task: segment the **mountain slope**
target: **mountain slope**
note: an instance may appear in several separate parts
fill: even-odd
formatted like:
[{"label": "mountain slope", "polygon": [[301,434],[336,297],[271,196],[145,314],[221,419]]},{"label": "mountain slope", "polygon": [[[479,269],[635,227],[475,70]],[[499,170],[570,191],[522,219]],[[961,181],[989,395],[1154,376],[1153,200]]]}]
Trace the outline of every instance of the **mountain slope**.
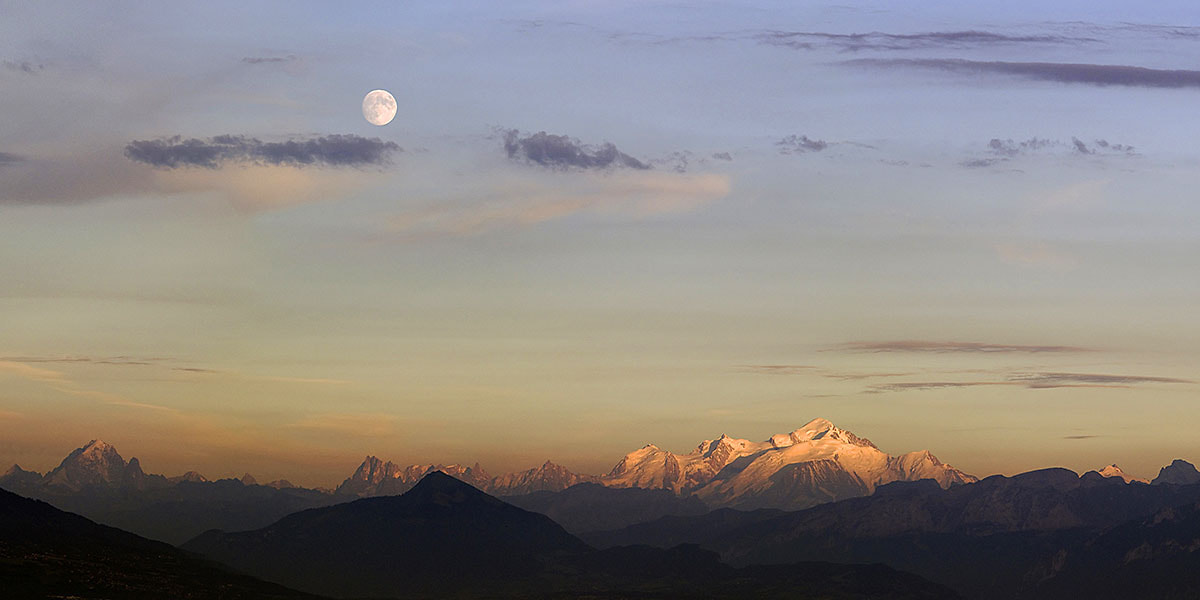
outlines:
[{"label": "mountain slope", "polygon": [[1200,473],[1195,466],[1188,462],[1180,459],[1175,459],[1171,464],[1162,468],[1159,473],[1151,482],[1154,485],[1168,484],[1185,485],[1200,483]]},{"label": "mountain slope", "polygon": [[207,561],[197,559],[166,544],[151,541],[123,531],[97,524],[80,516],[58,510],[45,503],[0,490],[0,594],[5,598],[181,598],[274,599],[315,597],[227,571]]},{"label": "mountain slope", "polygon": [[657,519],[669,515],[697,515],[706,513],[709,509],[695,497],[680,497],[667,490],[651,490],[635,488],[610,488],[594,483],[581,483],[558,492],[543,491],[524,495],[503,497],[504,501],[524,509],[546,515],[574,534],[591,531],[608,530]]},{"label": "mountain slope", "polygon": [[[405,572],[402,583],[405,592],[418,594],[483,591],[491,580],[503,580],[532,573],[540,563],[555,556],[584,552],[587,547],[545,516],[513,507],[438,471],[433,471],[404,495],[376,497],[293,514],[262,530],[240,533],[208,532],[182,547],[273,581],[286,581],[298,588],[335,596],[387,596],[397,590],[396,567],[403,565]],[[451,582],[451,564],[457,580]]]},{"label": "mountain slope", "polygon": [[[1124,523],[1145,519],[1164,509],[1200,500],[1200,486],[1151,486],[1088,473],[1081,477],[1065,469],[1046,469],[1012,477],[992,476],[980,482],[942,490],[934,481],[898,482],[879,487],[873,495],[774,515],[767,511],[711,513],[700,517],[675,517],[633,526],[617,531],[588,534],[587,539],[602,546],[645,543],[662,547],[682,543],[696,543],[720,553],[723,559],[735,565],[778,564],[807,560],[882,563],[949,586],[970,598],[1001,598],[1037,597],[1038,582],[1050,579],[1064,567],[1064,561],[1094,545],[1097,536]],[[1061,594],[1056,597],[1090,597],[1085,594]],[[1190,540],[1177,542],[1184,548],[1193,547]],[[1110,561],[1105,568],[1115,568],[1120,565]]]},{"label": "mountain slope", "polygon": [[933,599],[957,597],[945,588],[885,567],[815,563],[737,569],[721,563],[716,554],[690,545],[664,550],[643,546],[595,551],[546,517],[507,504],[436,470],[403,495],[371,498],[294,514],[262,530],[238,533],[208,532],[183,547],[262,577],[338,597],[409,598],[692,598],[699,599],[786,598],[857,599],[864,598]]}]

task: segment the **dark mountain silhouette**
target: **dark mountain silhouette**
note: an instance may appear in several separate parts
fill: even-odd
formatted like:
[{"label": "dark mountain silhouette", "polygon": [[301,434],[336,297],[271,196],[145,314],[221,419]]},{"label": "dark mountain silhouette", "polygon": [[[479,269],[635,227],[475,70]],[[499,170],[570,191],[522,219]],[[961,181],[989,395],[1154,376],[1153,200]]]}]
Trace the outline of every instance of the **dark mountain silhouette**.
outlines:
[{"label": "dark mountain silhouette", "polygon": [[8,599],[33,598],[82,598],[139,599],[160,598],[197,599],[219,598],[238,599],[298,599],[315,597],[228,571],[214,563],[191,556],[168,545],[95,523],[83,517],[59,510],[45,503],[0,490],[0,597]]},{"label": "dark mountain silhouette", "polygon": [[[261,530],[239,533],[208,532],[182,547],[273,581],[286,581],[298,588],[341,597],[358,596],[386,597],[396,593],[436,594],[486,591],[491,582],[531,576],[543,561],[585,552],[588,547],[543,515],[513,507],[443,473],[434,470],[404,495],[369,498],[339,505],[299,512]],[[397,568],[403,568],[403,577],[398,576]]]},{"label": "dark mountain silhouette", "polygon": [[1184,485],[1188,485],[1200,483],[1200,473],[1192,463],[1179,459],[1175,459],[1171,464],[1162,468],[1159,473],[1150,483],[1154,485],[1169,484]]},{"label": "dark mountain silhouette", "polygon": [[543,515],[517,508],[436,470],[403,495],[372,498],[300,512],[260,530],[238,533],[208,532],[185,544],[184,548],[268,580],[282,582],[296,588],[338,597],[407,598],[784,598],[956,598],[945,588],[883,566],[835,565],[820,563],[735,569],[720,562],[716,554],[690,545],[664,550],[644,546],[596,551]]},{"label": "dark mountain silhouette", "polygon": [[1128,526],[1134,539],[1145,529],[1132,525],[1163,510],[1200,501],[1200,486],[1153,486],[1090,473],[1080,477],[1064,469],[1047,469],[1012,477],[994,476],[977,483],[944,490],[932,482],[902,482],[881,486],[874,495],[787,513],[726,511],[695,517],[672,517],[611,532],[589,534],[586,539],[599,545],[646,544],[662,547],[693,542],[718,553],[733,565],[778,564],[815,559],[849,563],[878,562],[942,583],[972,598],[1038,597],[1041,582],[1052,580],[1064,568],[1065,558],[1076,556],[1106,533]]},{"label": "dark mountain silhouette", "polygon": [[93,440],[69,454],[56,468],[43,476],[14,466],[0,480],[0,487],[27,497],[43,500],[58,508],[156,540],[178,545],[212,528],[238,530],[262,527],[296,511],[336,503],[338,498],[318,491],[279,485],[263,486],[252,484],[253,477],[247,474],[240,480],[230,479],[210,482],[194,471],[172,479],[143,472],[136,457],[125,461],[114,447],[100,440]]},{"label": "dark mountain silhouette", "polygon": [[504,496],[503,500],[521,508],[546,515],[572,533],[615,529],[629,525],[653,520],[670,515],[699,515],[708,512],[708,508],[696,497],[680,497],[668,490],[661,489],[653,490],[634,488],[611,488],[595,483],[581,483],[558,492],[543,491],[519,496]]}]

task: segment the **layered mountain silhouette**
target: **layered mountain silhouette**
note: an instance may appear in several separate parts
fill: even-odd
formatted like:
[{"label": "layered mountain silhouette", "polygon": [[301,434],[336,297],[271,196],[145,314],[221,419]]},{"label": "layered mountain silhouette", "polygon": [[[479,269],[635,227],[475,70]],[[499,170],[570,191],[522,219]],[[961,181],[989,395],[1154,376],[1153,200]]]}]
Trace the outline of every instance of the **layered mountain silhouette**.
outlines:
[{"label": "layered mountain silhouette", "polygon": [[45,503],[0,490],[0,597],[8,599],[35,598],[103,598],[116,599],[149,598],[299,599],[316,597],[234,573],[209,561],[199,559],[166,544],[145,539],[117,529],[100,525],[80,516],[59,510]]},{"label": "layered mountain silhouette", "polygon": [[[1089,472],[1082,477],[1065,469],[1045,469],[1013,477],[993,476],[976,483],[943,489],[932,481],[899,482],[881,486],[872,496],[831,503],[796,512],[723,510],[696,517],[671,517],[610,532],[587,534],[584,539],[600,547],[633,544],[667,547],[689,542],[717,552],[734,565],[773,564],[816,559],[850,563],[877,562],[944,584],[971,598],[1155,597],[1200,597],[1200,587],[1146,582],[1146,590],[1187,590],[1186,595],[1119,595],[1109,589],[1079,588],[1088,570],[1102,569],[1115,581],[1138,581],[1152,570],[1166,576],[1178,568],[1200,569],[1200,537],[1192,537],[1186,528],[1163,525],[1168,518],[1191,524],[1192,507],[1200,498],[1200,485],[1147,485]],[[1099,594],[1064,593],[1078,588]],[[1100,552],[1105,545],[1121,549]]]},{"label": "layered mountain silhouette", "polygon": [[178,544],[212,528],[247,529],[264,526],[298,510],[331,504],[338,500],[330,494],[297,488],[284,481],[264,486],[255,484],[249,473],[241,478],[210,481],[194,471],[175,478],[143,472],[136,457],[125,461],[115,447],[100,440],[93,440],[69,454],[56,468],[43,475],[14,466],[0,478],[0,487],[24,496],[43,500],[60,509],[80,514],[90,519],[152,539]]},{"label": "layered mountain silhouette", "polygon": [[517,508],[437,470],[428,474],[403,495],[370,498],[296,513],[260,530],[239,533],[207,532],[182,547],[259,577],[304,590],[337,597],[404,598],[631,598],[729,598],[762,597],[824,598],[953,598],[954,593],[913,576],[882,567],[815,563],[735,569],[720,563],[715,554],[691,546],[662,550],[644,546],[596,551],[543,515]]}]

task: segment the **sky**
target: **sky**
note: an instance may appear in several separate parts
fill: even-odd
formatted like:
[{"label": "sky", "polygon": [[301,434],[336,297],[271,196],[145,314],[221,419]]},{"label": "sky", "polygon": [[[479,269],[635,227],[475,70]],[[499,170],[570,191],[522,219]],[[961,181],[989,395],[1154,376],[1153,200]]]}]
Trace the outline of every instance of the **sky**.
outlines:
[{"label": "sky", "polygon": [[[627,452],[650,443],[681,453],[722,434],[760,440],[823,416],[894,454],[923,449],[978,477],[1061,465],[1081,472],[1116,462],[1128,473],[1151,478],[1174,458],[1200,461],[1194,433],[1200,425],[1200,147],[1199,15],[1190,1],[977,3],[629,1],[382,3],[34,3],[0,0],[0,461],[44,472],[89,439],[102,438],[152,472],[285,478],[302,485],[336,485],[368,454],[401,463],[479,463],[492,474],[531,467],[550,459],[579,472],[605,473]],[[361,98],[375,88],[395,94],[399,114],[383,128],[362,118]]]}]

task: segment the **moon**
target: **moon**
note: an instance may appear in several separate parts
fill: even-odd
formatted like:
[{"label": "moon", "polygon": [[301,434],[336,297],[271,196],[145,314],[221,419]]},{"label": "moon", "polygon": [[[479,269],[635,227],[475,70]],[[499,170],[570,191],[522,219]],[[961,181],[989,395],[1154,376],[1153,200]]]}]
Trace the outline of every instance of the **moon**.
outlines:
[{"label": "moon", "polygon": [[393,95],[385,90],[377,89],[367,93],[363,100],[362,109],[364,118],[370,123],[376,126],[384,126],[392,121],[397,111],[397,104]]}]

